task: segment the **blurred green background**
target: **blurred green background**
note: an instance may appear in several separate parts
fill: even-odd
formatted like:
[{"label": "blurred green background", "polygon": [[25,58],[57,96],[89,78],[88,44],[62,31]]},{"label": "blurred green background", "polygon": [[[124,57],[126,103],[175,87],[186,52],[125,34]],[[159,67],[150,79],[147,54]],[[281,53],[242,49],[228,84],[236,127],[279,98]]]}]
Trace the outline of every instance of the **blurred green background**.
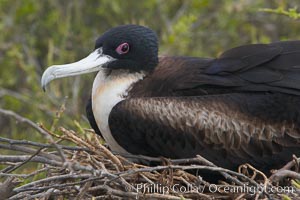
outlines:
[{"label": "blurred green background", "polygon": [[[43,92],[40,86],[40,79],[43,72],[47,67],[53,64],[60,64],[77,61],[90,53],[93,49],[96,38],[109,28],[124,24],[138,24],[148,26],[156,31],[160,40],[160,54],[167,55],[180,55],[206,57],[215,57],[225,50],[240,45],[252,43],[266,43],[281,40],[291,40],[300,39],[300,24],[299,17],[294,8],[299,4],[299,0],[280,1],[266,0],[168,0],[147,0],[143,1],[133,0],[45,0],[41,1],[33,0],[0,0],[0,108],[9,109],[49,128],[62,126],[78,131],[82,128],[89,128],[85,113],[85,104],[90,95],[93,81],[95,74],[91,74],[63,79],[52,82],[47,93]],[[15,121],[0,115],[0,136],[18,139],[41,140],[40,135],[23,125],[17,125]],[[262,11],[263,8],[276,9],[271,12]],[[287,13],[283,12],[292,9]]]}]

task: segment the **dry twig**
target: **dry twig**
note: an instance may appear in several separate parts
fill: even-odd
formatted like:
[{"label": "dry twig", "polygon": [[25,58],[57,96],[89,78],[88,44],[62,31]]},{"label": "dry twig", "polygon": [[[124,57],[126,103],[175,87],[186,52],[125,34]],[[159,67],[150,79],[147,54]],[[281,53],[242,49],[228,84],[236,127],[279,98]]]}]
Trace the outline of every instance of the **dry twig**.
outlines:
[{"label": "dry twig", "polygon": [[[219,167],[199,156],[195,158],[171,160],[143,156],[121,155],[116,155],[99,143],[96,134],[91,140],[83,139],[73,131],[64,128],[60,128],[64,135],[60,136],[10,111],[0,109],[0,113],[13,118],[20,122],[28,124],[47,138],[50,144],[46,144],[22,140],[14,140],[0,137],[0,149],[9,150],[12,154],[0,155],[0,165],[4,166],[0,173],[0,177],[4,177],[8,181],[0,185],[0,194],[3,189],[7,191],[4,198],[15,199],[46,199],[53,198],[88,199],[121,198],[134,199],[140,198],[147,199],[231,199],[253,198],[260,199],[266,198],[281,199],[281,193],[258,192],[251,195],[244,190],[234,193],[226,193],[224,188],[234,189],[241,186],[254,187],[271,187],[280,186],[280,180],[289,178],[300,179],[297,166],[299,158],[294,160],[268,178],[262,172],[247,164],[240,169],[247,167],[248,174],[241,170],[237,172]],[[215,192],[208,189],[213,184],[199,178],[189,170],[203,169],[222,174],[226,180],[221,182],[216,186],[222,189]],[[40,163],[27,174],[19,174],[15,171],[20,167],[27,167],[29,163]],[[127,159],[126,157],[142,160],[158,162],[159,166],[146,166]],[[57,144],[53,138],[71,142],[75,146],[65,146]],[[300,191],[296,189],[291,193],[286,193],[291,199],[300,197]],[[17,187],[16,183],[8,182],[17,178],[24,180],[24,184]],[[174,190],[174,186],[187,189],[186,191]],[[195,191],[191,190],[190,186],[204,189]],[[293,187],[289,185],[285,187]]]}]

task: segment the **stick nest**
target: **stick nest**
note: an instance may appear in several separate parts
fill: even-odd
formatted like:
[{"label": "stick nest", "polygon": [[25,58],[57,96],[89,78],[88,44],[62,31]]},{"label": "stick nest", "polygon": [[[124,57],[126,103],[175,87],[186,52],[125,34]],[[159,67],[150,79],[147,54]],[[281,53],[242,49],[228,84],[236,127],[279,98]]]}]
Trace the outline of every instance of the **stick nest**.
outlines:
[{"label": "stick nest", "polygon": [[[294,157],[281,169],[274,170],[270,177],[248,164],[241,165],[237,171],[228,170],[217,166],[200,156],[188,159],[171,160],[163,158],[151,158],[143,156],[119,155],[112,153],[102,142],[100,137],[93,133],[79,134],[61,127],[58,135],[10,111],[0,110],[0,113],[4,114],[29,125],[38,131],[47,138],[48,143],[40,143],[24,140],[16,140],[0,137],[0,149],[9,150],[7,155],[0,154],[0,176],[3,181],[0,185],[0,199],[122,199],[222,199],[300,199],[300,189],[299,158]],[[196,172],[200,170],[219,173],[224,179],[214,183],[203,178]],[[158,165],[150,166],[140,164],[132,160],[139,160],[145,162],[154,162]],[[69,145],[61,145],[65,143]]]}]

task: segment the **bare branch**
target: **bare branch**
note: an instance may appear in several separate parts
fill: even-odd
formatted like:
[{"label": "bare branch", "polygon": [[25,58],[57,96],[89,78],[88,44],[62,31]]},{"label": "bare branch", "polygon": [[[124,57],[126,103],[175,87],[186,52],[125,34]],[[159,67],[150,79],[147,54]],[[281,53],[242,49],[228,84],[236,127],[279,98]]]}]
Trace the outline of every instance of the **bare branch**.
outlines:
[{"label": "bare branch", "polygon": [[[54,148],[53,145],[48,144],[44,144],[36,142],[24,140],[17,140],[6,138],[0,137],[0,142],[5,142],[10,144],[11,145],[20,145],[31,146],[47,148]],[[62,149],[78,151],[85,151],[89,152],[91,151],[87,148],[72,146],[66,146],[58,144],[58,146]]]},{"label": "bare branch", "polygon": [[1,109],[0,107],[0,114],[2,114],[6,116],[11,117],[18,121],[19,122],[24,123],[28,125],[36,130],[44,136],[58,151],[61,156],[62,160],[64,161],[66,160],[61,148],[57,145],[51,136],[48,132],[39,126],[35,123],[28,119],[21,116],[14,112],[10,110]]},{"label": "bare branch", "polygon": [[7,178],[4,182],[5,183],[0,183],[0,195],[1,193],[0,199],[6,199],[14,194],[13,188],[18,185],[18,184],[22,182],[16,178],[12,177]]},{"label": "bare branch", "polygon": [[40,153],[40,151],[44,148],[41,148],[39,149],[32,155],[27,159],[21,163],[6,171],[3,171],[3,173],[9,173],[19,168],[27,163]]},{"label": "bare branch", "polygon": [[[23,162],[29,159],[32,156],[22,155],[0,155],[0,163],[9,162],[13,162],[17,163],[19,162]],[[55,166],[62,166],[62,163],[55,160],[53,160],[40,156],[34,156],[30,161],[30,162],[34,162],[47,164]]]},{"label": "bare branch", "polygon": [[[24,153],[34,154],[36,153],[36,149],[31,148],[18,145],[10,145],[0,144],[0,149],[5,149],[9,150],[18,151]],[[55,155],[42,152],[39,152],[39,155],[49,159],[58,160],[56,161],[61,161],[60,157],[59,157]]]},{"label": "bare branch", "polygon": [[289,177],[295,179],[299,179],[300,181],[300,174],[296,172],[289,170],[280,170],[278,171],[272,175],[271,180],[271,181],[278,182],[284,179],[285,178]]}]

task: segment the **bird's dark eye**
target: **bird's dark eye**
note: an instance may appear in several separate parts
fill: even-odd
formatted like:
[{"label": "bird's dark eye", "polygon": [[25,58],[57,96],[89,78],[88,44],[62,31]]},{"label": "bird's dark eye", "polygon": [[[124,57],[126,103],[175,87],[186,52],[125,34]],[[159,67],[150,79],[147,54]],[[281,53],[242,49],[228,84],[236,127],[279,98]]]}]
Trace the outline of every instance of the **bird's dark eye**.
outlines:
[{"label": "bird's dark eye", "polygon": [[129,49],[129,44],[127,43],[123,43],[121,44],[116,48],[116,52],[121,55],[121,54],[125,54],[128,53]]}]

